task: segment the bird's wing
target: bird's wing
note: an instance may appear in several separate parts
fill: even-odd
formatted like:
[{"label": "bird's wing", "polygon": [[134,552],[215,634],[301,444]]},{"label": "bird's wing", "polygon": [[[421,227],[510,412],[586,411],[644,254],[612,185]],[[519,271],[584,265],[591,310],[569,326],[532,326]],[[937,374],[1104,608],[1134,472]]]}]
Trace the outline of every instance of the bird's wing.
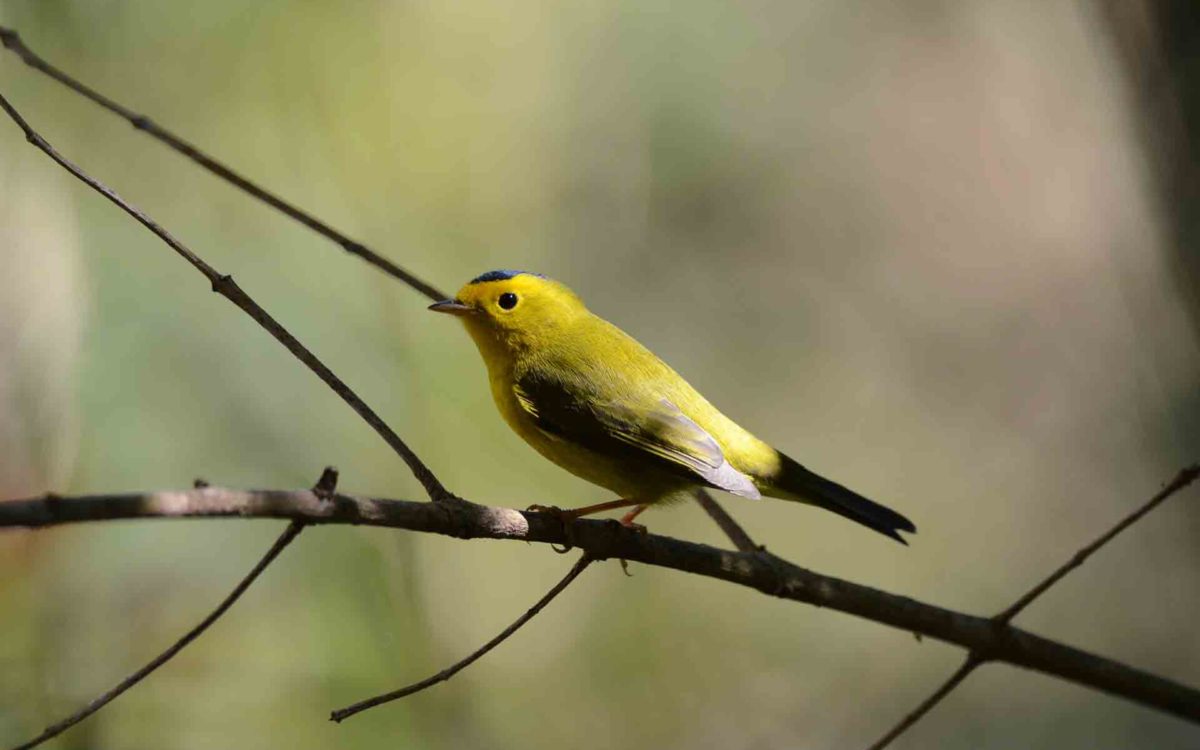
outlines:
[{"label": "bird's wing", "polygon": [[573,442],[605,455],[626,456],[633,460],[650,460],[665,471],[742,496],[757,499],[761,495],[750,478],[729,464],[715,439],[667,399],[645,402],[635,402],[628,399],[598,398],[583,386],[566,381],[540,378],[523,378],[515,383],[514,392],[519,404],[541,430],[555,437]]}]

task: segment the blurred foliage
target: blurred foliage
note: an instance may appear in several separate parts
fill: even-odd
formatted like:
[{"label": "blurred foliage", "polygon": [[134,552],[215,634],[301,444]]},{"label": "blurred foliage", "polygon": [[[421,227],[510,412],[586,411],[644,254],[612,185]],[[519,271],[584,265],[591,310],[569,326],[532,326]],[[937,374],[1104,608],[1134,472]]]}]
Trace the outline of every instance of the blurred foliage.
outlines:
[{"label": "blurred foliage", "polygon": [[[1200,449],[1200,352],[1165,259],[1163,211],[1147,186],[1132,101],[1099,20],[1082,4],[1003,2],[500,3],[0,1],[0,20],[48,58],[447,290],[490,267],[533,268],[570,283],[595,308],[655,349],[732,416],[812,466],[910,514],[922,531],[907,550],[831,516],[780,502],[726,504],[774,552],[819,570],[972,612],[995,612],[1163,482]],[[50,746],[61,748],[374,747],[840,747],[865,745],[959,663],[957,650],[856,620],[665,571],[599,565],[505,646],[448,684],[343,724],[326,722],[329,709],[432,673],[487,639],[557,580],[570,563],[542,548],[438,539],[379,530],[309,529],[221,623],[150,680]],[[151,236],[27,146],[14,126],[1,126],[0,149],[0,497],[187,486],[197,475],[226,486],[308,487],[327,463],[339,466],[345,491],[416,499],[421,490],[384,444],[320,383]],[[424,299],[186,162],[6,55],[0,57],[0,89],[57,148],[147,211],[256,297],[391,422],[453,490],[482,503],[581,505],[606,498],[531,453],[497,419],[474,348],[455,324],[424,313]],[[24,738],[93,697],[183,632],[224,594],[282,530],[276,523],[115,523],[0,535],[0,744]],[[1193,491],[1162,508],[1022,616],[1021,625],[1193,684],[1200,682],[1198,554],[1200,516]],[[986,667],[899,743],[899,747],[1194,747],[1195,727],[1040,676]],[[717,543],[724,541],[697,508],[650,514],[655,531]]]}]

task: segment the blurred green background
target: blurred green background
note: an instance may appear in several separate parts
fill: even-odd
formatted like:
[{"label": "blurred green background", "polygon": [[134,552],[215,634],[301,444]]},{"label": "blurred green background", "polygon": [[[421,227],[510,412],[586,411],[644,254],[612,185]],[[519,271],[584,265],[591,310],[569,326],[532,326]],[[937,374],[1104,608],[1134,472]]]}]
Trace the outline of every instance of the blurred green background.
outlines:
[{"label": "blurred green background", "polygon": [[[811,508],[727,498],[726,505],[761,543],[804,566],[972,613],[995,613],[1200,454],[1200,350],[1139,129],[1139,109],[1102,20],[1086,3],[990,2],[509,3],[0,1],[0,19],[49,59],[446,290],[491,267],[531,268],[560,279],[670,362],[727,413],[809,465],[907,513],[921,530],[908,550]],[[959,664],[961,651],[864,621],[665,570],[597,565],[511,641],[448,684],[335,726],[328,710],[431,674],[495,634],[564,573],[571,561],[537,545],[460,541],[382,530],[319,527],[305,532],[229,615],[160,672],[49,748],[748,748],[865,746]],[[156,239],[40,155],[7,120],[0,123],[0,497],[186,487],[197,477],[226,486],[305,487],[333,463],[347,492],[419,499],[422,492],[397,457],[331,392]],[[250,292],[383,415],[454,491],[482,503],[582,505],[609,498],[534,455],[498,419],[473,345],[454,322],[425,313],[425,299],[197,168],[4,53],[0,89],[55,146],[158,220]],[[283,528],[267,521],[120,522],[0,535],[0,746],[16,743],[86,702],[176,638],[226,593]],[[1020,617],[1020,625],[1194,685],[1200,684],[1200,510],[1196,489],[1166,504]],[[1180,721],[1038,675],[998,666],[981,669],[897,747],[1195,748],[1200,732]],[[645,516],[655,532],[726,545],[701,510],[685,506]]]}]

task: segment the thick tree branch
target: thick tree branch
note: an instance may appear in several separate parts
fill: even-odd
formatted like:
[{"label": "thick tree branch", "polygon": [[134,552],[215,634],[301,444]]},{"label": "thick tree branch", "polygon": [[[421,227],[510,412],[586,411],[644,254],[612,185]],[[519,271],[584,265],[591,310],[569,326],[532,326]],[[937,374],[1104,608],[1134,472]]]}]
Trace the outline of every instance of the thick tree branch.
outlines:
[{"label": "thick tree branch", "polygon": [[82,83],[46,61],[27,47],[14,30],[0,26],[0,44],[20,57],[23,62],[127,121],[135,128],[149,135],[214,174],[341,246],[346,251],[364,260],[405,283],[433,301],[445,299],[446,295],[408,271],[304,211],[262,188],[178,136],[160,127],[148,117],[137,113]]},{"label": "thick tree branch", "polygon": [[221,295],[245,312],[321,379],[382,437],[405,462],[433,500],[440,500],[451,496],[430,470],[396,433],[341,379],[237,285],[232,276],[221,274],[151,218],[60,154],[39,134],[34,130],[6,98],[0,95],[0,107],[21,129],[29,142],[78,179],[102,195],[153,233],[209,280],[213,291]]},{"label": "thick tree branch", "polygon": [[[1090,544],[1079,550],[1065,563],[1021,597],[1009,607],[994,617],[993,622],[999,626],[1007,626],[1013,618],[1070,572],[1081,565],[1093,554],[1134,523],[1146,515],[1168,498],[1194,481],[1200,471],[1200,466],[1193,466],[1181,470],[1176,477],[1140,507],[1128,515]],[[980,655],[972,652],[968,656],[963,665],[926,699],[867,749],[882,750],[933,708],[985,661]]]},{"label": "thick tree branch", "polygon": [[[701,575],[745,586],[770,595],[840,611],[965,648],[982,660],[1003,662],[1053,675],[1200,723],[1200,690],[1186,686],[987,618],[964,614],[821,574],[794,565],[764,551],[736,552],[628,529],[613,521],[580,519],[571,523],[570,542],[597,560],[617,558]],[[460,500],[432,503],[364,498],[338,494],[327,503],[309,491],[244,491],[210,488],[183,491],[46,498],[0,502],[0,526],[44,526],[76,522],[137,518],[226,517],[286,518],[314,524],[352,524],[399,528],[466,539],[489,538],[563,545],[568,541],[562,522],[555,516],[478,505]],[[1192,466],[1180,488],[1200,475],[1200,466]]]}]

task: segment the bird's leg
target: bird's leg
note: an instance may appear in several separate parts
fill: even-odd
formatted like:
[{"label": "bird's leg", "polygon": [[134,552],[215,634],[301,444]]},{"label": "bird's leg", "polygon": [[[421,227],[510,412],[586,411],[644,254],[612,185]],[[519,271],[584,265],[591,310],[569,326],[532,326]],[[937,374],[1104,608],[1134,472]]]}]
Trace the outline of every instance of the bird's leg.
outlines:
[{"label": "bird's leg", "polygon": [[625,527],[630,528],[643,534],[647,533],[647,528],[641,524],[634,523],[634,519],[648,508],[648,504],[638,504],[635,508],[624,515],[619,521]]},{"label": "bird's leg", "polygon": [[531,512],[550,513],[557,515],[564,521],[570,521],[599,512],[639,505],[639,500],[623,499],[615,500],[574,509],[563,509],[552,506],[532,505],[526,509]]}]

